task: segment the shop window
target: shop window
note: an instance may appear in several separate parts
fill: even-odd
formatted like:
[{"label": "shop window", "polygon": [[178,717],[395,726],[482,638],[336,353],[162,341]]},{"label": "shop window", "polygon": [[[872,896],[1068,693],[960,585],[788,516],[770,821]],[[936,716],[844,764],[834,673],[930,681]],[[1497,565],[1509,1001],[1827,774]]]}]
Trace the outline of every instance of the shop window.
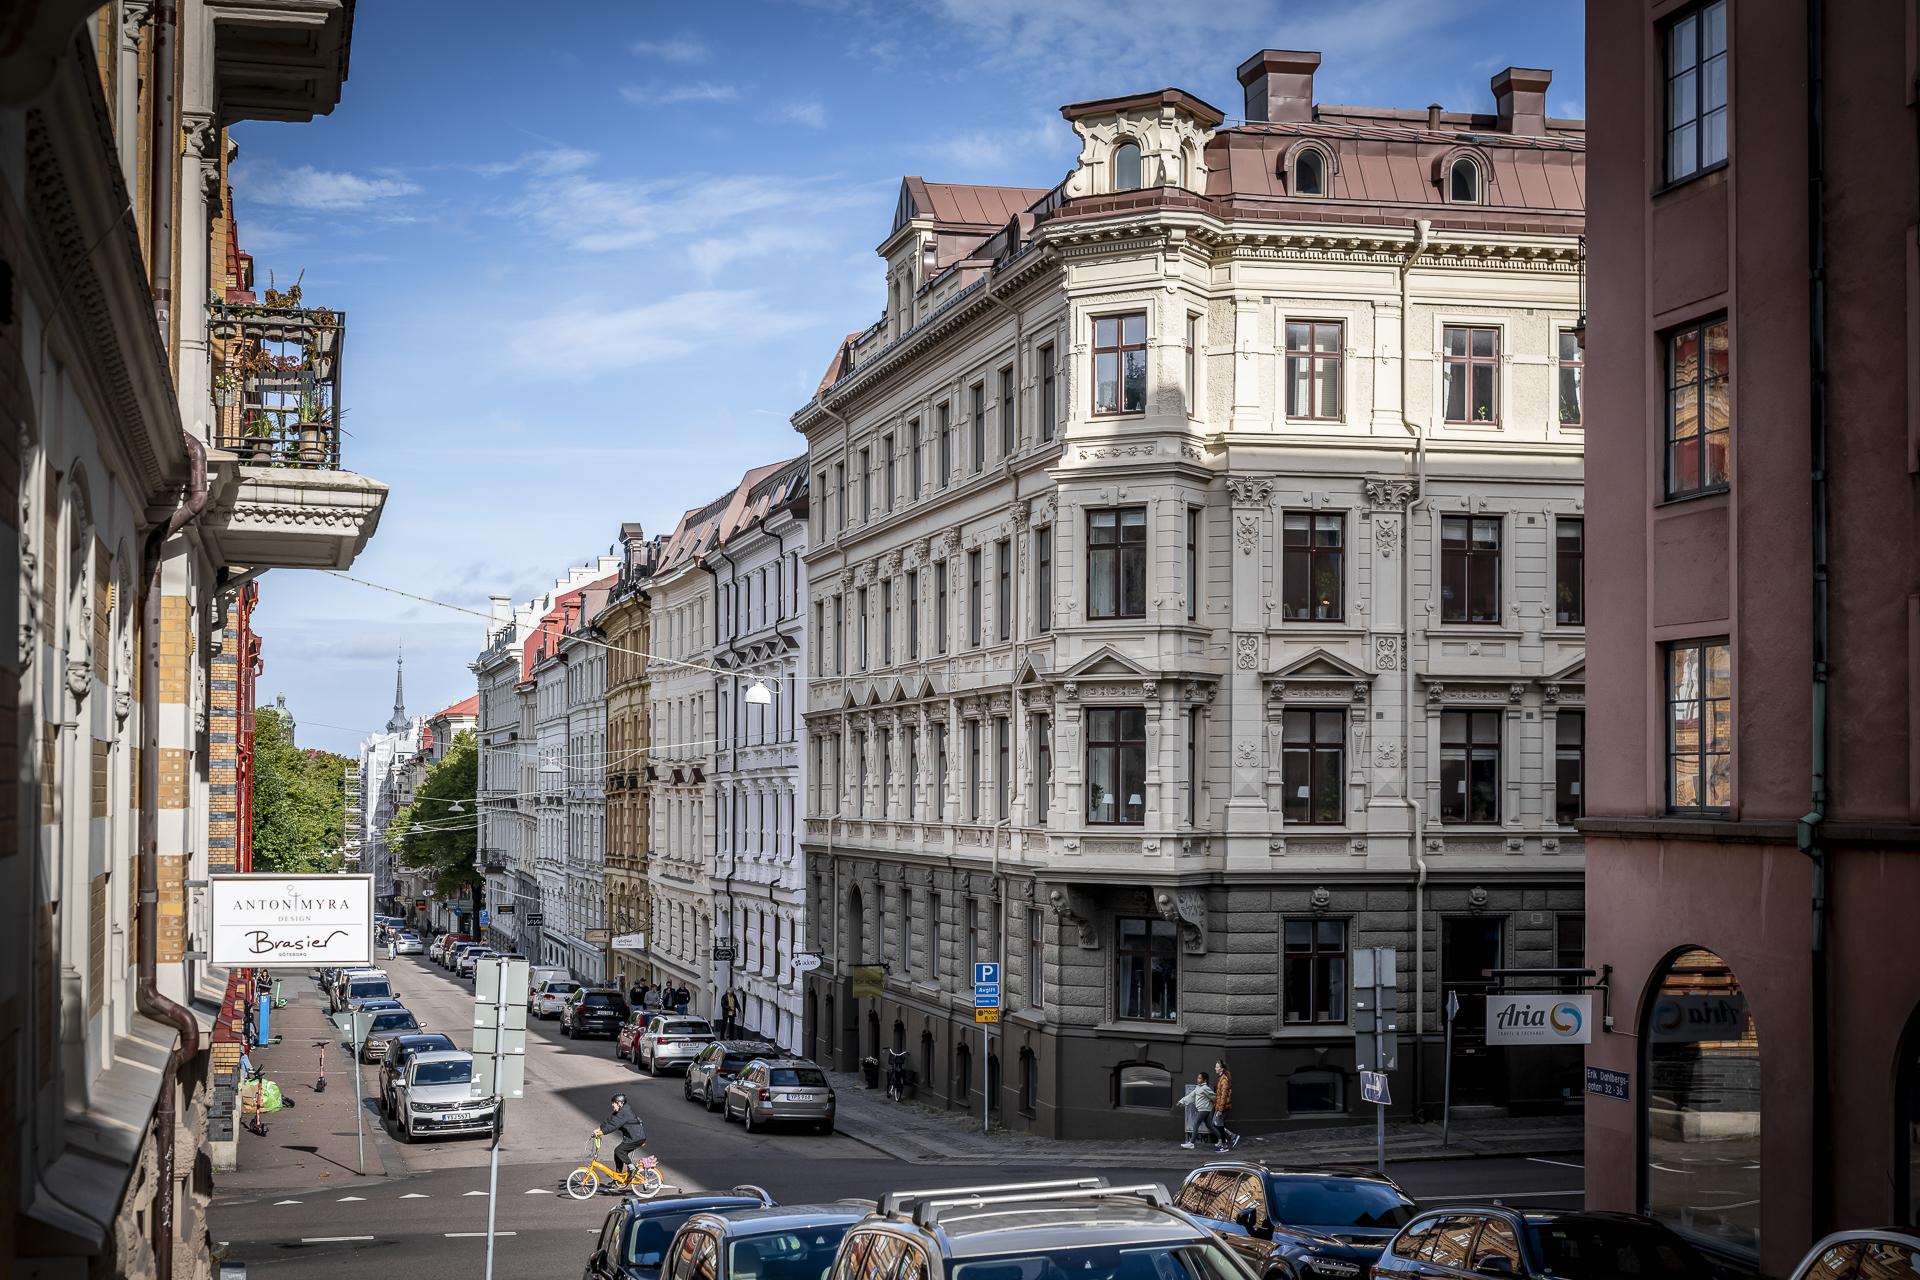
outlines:
[{"label": "shop window", "polygon": [[1164,1112],[1171,1108],[1173,1101],[1173,1079],[1170,1071],[1158,1063],[1124,1063],[1117,1067],[1114,1074],[1114,1106],[1122,1108],[1131,1108]]},{"label": "shop window", "polygon": [[1287,1107],[1290,1114],[1345,1113],[1345,1076],[1336,1070],[1308,1070],[1296,1072],[1288,1077],[1286,1084]]}]

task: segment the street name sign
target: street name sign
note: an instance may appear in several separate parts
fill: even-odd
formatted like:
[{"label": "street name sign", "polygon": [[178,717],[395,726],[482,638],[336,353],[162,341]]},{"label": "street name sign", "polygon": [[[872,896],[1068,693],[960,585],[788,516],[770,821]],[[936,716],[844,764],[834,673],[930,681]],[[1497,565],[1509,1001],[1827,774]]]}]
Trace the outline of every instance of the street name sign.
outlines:
[{"label": "street name sign", "polygon": [[1630,1073],[1587,1065],[1585,1069],[1585,1089],[1587,1093],[1620,1100],[1630,1100]]}]

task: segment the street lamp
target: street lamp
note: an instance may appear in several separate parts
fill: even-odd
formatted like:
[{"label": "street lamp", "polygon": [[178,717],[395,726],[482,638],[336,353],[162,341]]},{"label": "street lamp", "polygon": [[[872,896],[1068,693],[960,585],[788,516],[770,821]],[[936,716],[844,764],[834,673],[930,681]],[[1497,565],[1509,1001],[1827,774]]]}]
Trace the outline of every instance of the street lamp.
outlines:
[{"label": "street lamp", "polygon": [[766,706],[772,704],[774,700],[773,692],[763,680],[757,679],[748,688],[743,695],[745,703],[752,705]]}]

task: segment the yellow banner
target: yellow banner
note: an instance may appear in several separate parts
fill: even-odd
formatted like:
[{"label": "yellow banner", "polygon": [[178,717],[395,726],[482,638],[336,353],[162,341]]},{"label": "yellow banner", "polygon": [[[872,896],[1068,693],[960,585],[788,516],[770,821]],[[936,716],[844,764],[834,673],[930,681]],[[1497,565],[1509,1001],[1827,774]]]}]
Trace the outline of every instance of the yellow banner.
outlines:
[{"label": "yellow banner", "polygon": [[884,988],[885,970],[883,966],[855,966],[852,971],[852,994],[854,998],[879,998],[883,993]]},{"label": "yellow banner", "polygon": [[977,1008],[975,1012],[976,1024],[997,1024],[1000,1020],[998,1009],[984,1008]]}]

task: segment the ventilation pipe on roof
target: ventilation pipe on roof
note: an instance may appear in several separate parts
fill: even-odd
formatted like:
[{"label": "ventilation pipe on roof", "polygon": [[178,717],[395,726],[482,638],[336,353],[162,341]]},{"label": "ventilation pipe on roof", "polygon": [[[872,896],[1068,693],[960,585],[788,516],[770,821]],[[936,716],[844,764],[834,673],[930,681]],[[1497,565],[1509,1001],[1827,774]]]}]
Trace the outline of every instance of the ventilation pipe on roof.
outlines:
[{"label": "ventilation pipe on roof", "polygon": [[1541,136],[1545,134],[1545,96],[1553,78],[1550,70],[1514,67],[1510,66],[1495,74],[1490,81],[1495,98],[1499,130],[1509,134],[1527,136]]},{"label": "ventilation pipe on roof", "polygon": [[1429,104],[1427,111],[1427,128],[1431,131],[1439,131],[1442,127],[1442,116],[1443,106],[1438,102]]},{"label": "ventilation pipe on roof", "polygon": [[1313,76],[1323,57],[1318,51],[1264,49],[1238,66],[1237,75],[1245,90],[1245,119],[1250,123],[1283,123],[1311,121],[1313,117]]}]

